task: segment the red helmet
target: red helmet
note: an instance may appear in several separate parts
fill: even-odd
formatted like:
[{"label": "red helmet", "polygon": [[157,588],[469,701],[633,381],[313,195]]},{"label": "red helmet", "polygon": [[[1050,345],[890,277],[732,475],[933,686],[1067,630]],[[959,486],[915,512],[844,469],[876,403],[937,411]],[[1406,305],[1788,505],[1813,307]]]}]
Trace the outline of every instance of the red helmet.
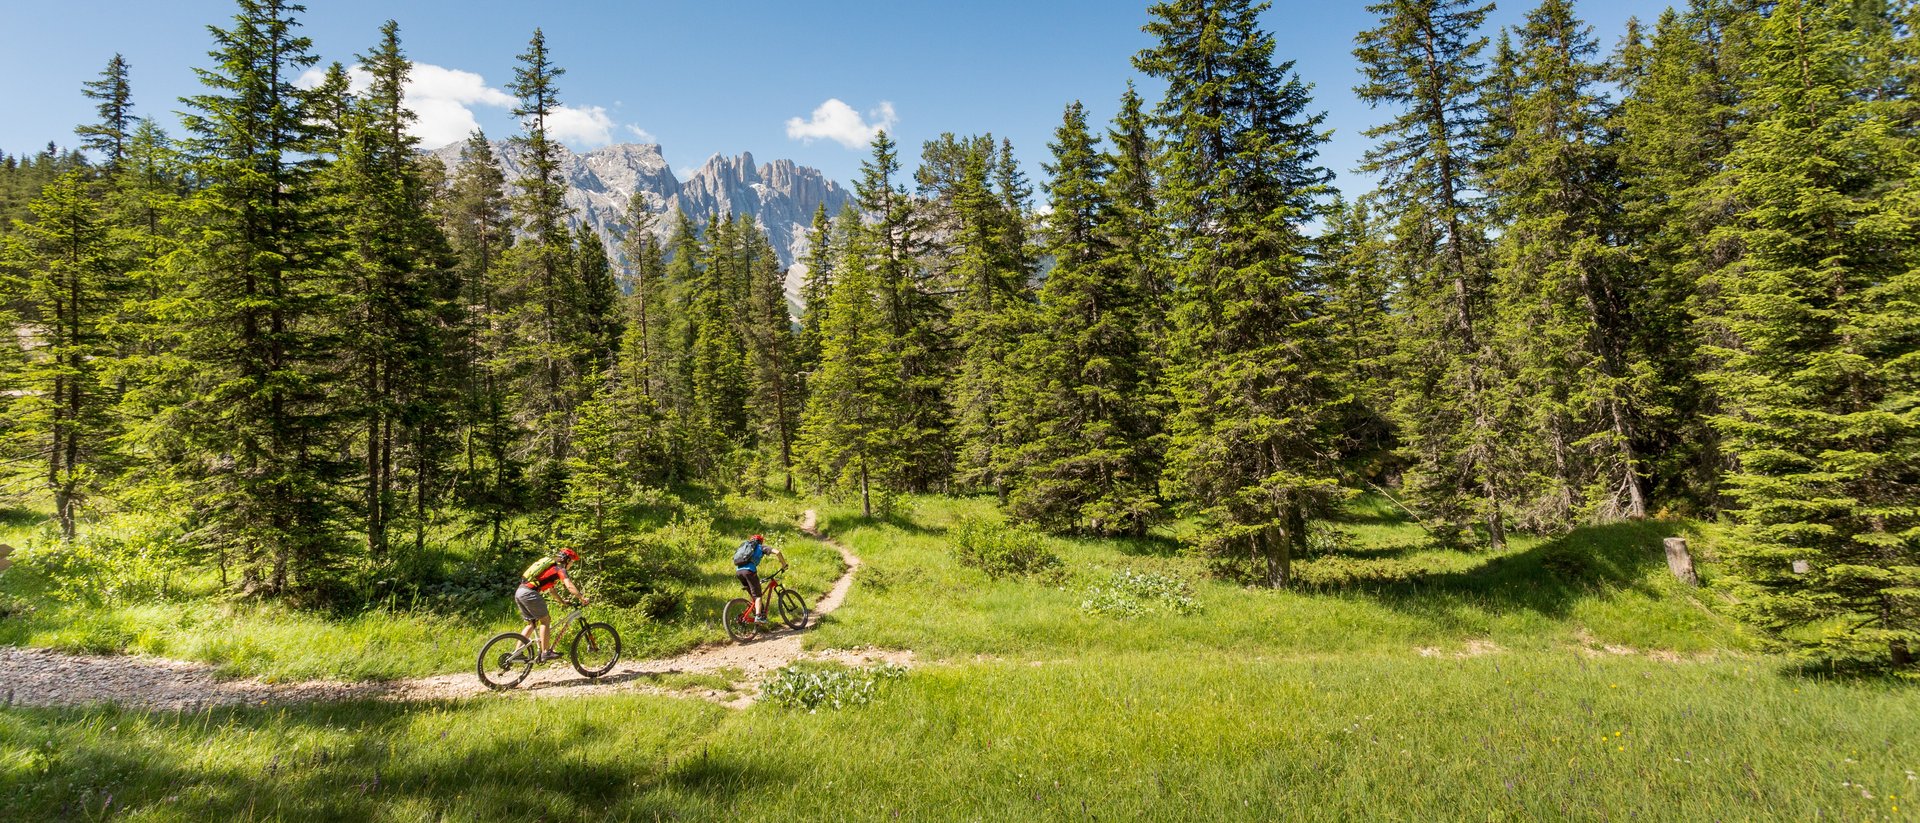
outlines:
[{"label": "red helmet", "polygon": [[751,538],[753,542],[763,542],[764,540],[763,536],[759,534],[754,534]]},{"label": "red helmet", "polygon": [[563,561],[572,562],[577,560],[579,556],[577,552],[571,548],[564,548],[559,551],[559,556]]}]

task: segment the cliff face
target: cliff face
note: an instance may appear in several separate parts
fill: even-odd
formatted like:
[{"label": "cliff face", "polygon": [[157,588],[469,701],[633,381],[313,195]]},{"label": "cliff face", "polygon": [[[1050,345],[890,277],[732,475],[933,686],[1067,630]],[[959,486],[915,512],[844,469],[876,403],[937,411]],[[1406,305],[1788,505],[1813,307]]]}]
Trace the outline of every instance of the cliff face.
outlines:
[{"label": "cliff face", "polygon": [[[643,192],[652,211],[667,218],[655,222],[655,231],[663,238],[672,230],[672,212],[682,210],[699,225],[711,215],[749,215],[765,230],[784,266],[791,267],[805,253],[814,210],[823,204],[832,215],[853,201],[850,193],[817,170],[782,159],[760,165],[746,152],[734,157],[715,155],[685,181],[677,180],[656,144],[621,144],[580,154],[564,153],[560,172],[569,187],[564,200],[579,220],[600,231],[613,252],[626,228],[623,214],[634,192]],[[501,141],[492,147],[511,185],[524,173],[517,152]],[[432,152],[452,171],[458,166],[462,144],[457,143]],[[790,272],[789,293],[794,292],[798,272]]]}]

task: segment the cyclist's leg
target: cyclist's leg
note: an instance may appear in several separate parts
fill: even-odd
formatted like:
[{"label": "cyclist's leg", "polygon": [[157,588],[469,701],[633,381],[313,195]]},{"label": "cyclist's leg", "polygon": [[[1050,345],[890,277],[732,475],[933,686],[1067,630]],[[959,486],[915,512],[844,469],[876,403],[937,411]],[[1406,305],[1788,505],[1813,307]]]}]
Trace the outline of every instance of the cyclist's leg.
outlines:
[{"label": "cyclist's leg", "polygon": [[762,586],[756,571],[751,569],[740,569],[737,574],[743,586],[751,597],[751,606],[757,618],[760,613],[760,605],[762,593]]}]

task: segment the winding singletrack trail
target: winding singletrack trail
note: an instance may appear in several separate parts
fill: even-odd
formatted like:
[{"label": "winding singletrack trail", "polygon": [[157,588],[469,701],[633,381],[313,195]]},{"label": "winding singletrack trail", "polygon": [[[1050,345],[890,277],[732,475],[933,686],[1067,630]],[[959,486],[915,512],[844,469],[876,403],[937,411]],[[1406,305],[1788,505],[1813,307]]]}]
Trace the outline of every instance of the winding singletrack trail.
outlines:
[{"label": "winding singletrack trail", "polygon": [[[0,706],[74,706],[106,703],[125,707],[180,711],[226,706],[365,699],[412,701],[465,698],[491,694],[471,671],[391,682],[356,683],[320,681],[273,684],[254,679],[220,680],[206,664],[141,657],[73,655],[38,649],[0,647]],[[628,691],[700,698],[741,709],[755,700],[754,683],[769,672],[799,660],[832,660],[855,666],[883,662],[904,665],[912,663],[912,652],[877,650],[835,650],[807,653],[802,650],[803,634],[844,602],[862,560],[843,546],[818,535],[816,512],[807,510],[800,529],[839,551],[846,569],[812,608],[808,626],[798,631],[780,631],[746,643],[711,643],[670,658],[622,662],[606,675],[592,680],[580,676],[561,660],[537,668],[515,692],[546,698]],[[702,682],[727,681],[728,688],[676,687],[658,681],[669,675],[699,675]]]}]

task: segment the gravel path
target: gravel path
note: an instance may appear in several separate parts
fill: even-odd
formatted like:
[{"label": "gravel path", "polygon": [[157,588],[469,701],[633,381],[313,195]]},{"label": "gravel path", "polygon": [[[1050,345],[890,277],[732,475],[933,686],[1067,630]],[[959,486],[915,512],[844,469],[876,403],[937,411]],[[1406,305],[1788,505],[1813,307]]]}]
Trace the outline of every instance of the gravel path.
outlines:
[{"label": "gravel path", "polygon": [[[323,681],[272,684],[255,679],[219,680],[208,665],[146,657],[73,655],[39,649],[0,647],[0,706],[71,706],[106,703],[130,707],[180,711],[222,706],[366,699],[409,701],[461,698],[490,694],[471,671],[394,682],[362,683]],[[839,551],[847,568],[816,605],[807,628],[764,635],[753,642],[708,644],[672,658],[623,662],[597,681],[581,677],[562,660],[539,668],[516,690],[533,696],[554,697],[627,691],[697,697],[740,709],[752,703],[756,695],[753,686],[764,675],[798,660],[830,660],[856,666],[877,663],[912,664],[912,652],[867,649],[802,652],[802,634],[840,606],[851,588],[860,559],[838,543],[825,541]],[[728,682],[727,689],[661,683],[667,675],[703,675],[706,682],[717,675]],[[804,514],[802,530],[817,537],[815,511]]]}]

